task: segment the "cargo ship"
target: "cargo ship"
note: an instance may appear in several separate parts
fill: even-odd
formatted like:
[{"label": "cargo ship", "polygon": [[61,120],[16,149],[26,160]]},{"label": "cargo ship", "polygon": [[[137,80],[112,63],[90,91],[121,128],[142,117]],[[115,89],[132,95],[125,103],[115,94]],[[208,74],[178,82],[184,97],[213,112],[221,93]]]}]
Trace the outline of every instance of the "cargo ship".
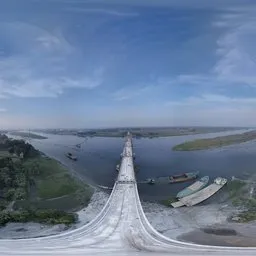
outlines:
[{"label": "cargo ship", "polygon": [[176,175],[169,176],[165,177],[149,178],[144,182],[140,182],[143,183],[153,184],[158,183],[176,183],[188,181],[192,180],[197,178],[199,174],[199,172],[190,172],[188,173],[187,173]]},{"label": "cargo ship", "polygon": [[72,155],[72,152],[71,154],[70,152],[65,155],[70,159],[74,161],[77,161],[77,157]]},{"label": "cargo ship", "polygon": [[199,172],[188,172],[190,173],[186,173],[178,175],[174,175],[169,177],[170,181],[170,183],[175,183],[187,181],[192,180],[197,178],[199,174]]},{"label": "cargo ship", "polygon": [[184,189],[179,192],[176,197],[178,198],[178,199],[192,194],[200,190],[206,186],[208,184],[209,180],[209,176],[205,176],[203,177],[191,185]]}]

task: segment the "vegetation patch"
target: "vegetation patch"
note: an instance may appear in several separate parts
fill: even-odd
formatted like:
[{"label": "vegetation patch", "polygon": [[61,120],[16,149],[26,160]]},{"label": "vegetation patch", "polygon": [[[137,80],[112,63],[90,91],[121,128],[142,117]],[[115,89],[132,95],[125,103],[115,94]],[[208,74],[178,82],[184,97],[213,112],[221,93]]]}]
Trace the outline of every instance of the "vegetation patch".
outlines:
[{"label": "vegetation patch", "polygon": [[215,148],[217,148],[234,144],[237,144],[249,141],[254,140],[256,139],[256,131],[254,130],[255,131],[248,132],[241,134],[231,135],[219,137],[208,139],[200,139],[183,143],[175,146],[173,148],[174,151],[186,151],[203,150]]},{"label": "vegetation patch", "polygon": [[40,152],[34,149],[32,145],[26,143],[22,140],[12,140],[4,135],[0,135],[0,162],[0,212],[1,216],[0,225],[11,221],[16,222],[21,222],[34,221],[45,222],[54,224],[61,223],[68,224],[75,221],[75,216],[68,211],[75,210],[88,203],[92,195],[92,189],[86,184],[71,176],[67,169],[63,167],[60,163],[55,160],[42,156]]},{"label": "vegetation patch", "polygon": [[172,202],[173,203],[177,201],[177,200],[175,196],[172,196],[168,198],[161,201],[162,204],[166,206],[170,206]]},{"label": "vegetation patch", "polygon": [[246,183],[242,181],[238,180],[232,180],[227,183],[227,186],[226,186],[229,192],[229,194],[231,198],[234,198],[241,193],[242,187],[243,189],[246,185]]},{"label": "vegetation patch", "polygon": [[64,224],[69,225],[76,222],[77,218],[77,215],[73,213],[68,213],[63,211],[55,210],[22,210],[24,211],[12,212],[1,212],[0,215],[0,226],[6,224],[10,222],[35,222],[51,224]]}]

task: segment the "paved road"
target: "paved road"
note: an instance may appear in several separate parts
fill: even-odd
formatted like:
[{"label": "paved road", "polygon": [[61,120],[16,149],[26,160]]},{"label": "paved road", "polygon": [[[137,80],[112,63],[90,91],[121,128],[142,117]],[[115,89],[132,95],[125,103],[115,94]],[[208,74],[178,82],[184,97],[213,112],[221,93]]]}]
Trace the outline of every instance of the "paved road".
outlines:
[{"label": "paved road", "polygon": [[142,209],[138,193],[133,166],[132,140],[128,135],[122,155],[122,160],[118,177],[109,200],[99,215],[92,221],[88,224],[80,228],[57,235],[46,237],[29,239],[9,240],[0,240],[0,256],[19,255],[34,256],[53,255],[57,256],[73,255],[102,255],[106,256],[111,255],[160,255],[158,254],[178,255],[241,255],[245,256],[250,255],[256,255],[256,248],[237,248],[204,246],[179,242],[166,238],[153,229],[146,218]]}]

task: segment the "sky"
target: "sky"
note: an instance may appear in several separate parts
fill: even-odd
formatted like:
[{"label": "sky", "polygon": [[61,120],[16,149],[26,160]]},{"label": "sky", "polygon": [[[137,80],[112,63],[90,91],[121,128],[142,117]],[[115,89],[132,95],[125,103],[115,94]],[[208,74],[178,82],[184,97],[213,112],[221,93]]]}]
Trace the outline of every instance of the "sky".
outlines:
[{"label": "sky", "polygon": [[2,0],[0,11],[0,129],[15,128],[85,128],[141,126],[256,126],[256,0],[250,0],[121,0]]}]

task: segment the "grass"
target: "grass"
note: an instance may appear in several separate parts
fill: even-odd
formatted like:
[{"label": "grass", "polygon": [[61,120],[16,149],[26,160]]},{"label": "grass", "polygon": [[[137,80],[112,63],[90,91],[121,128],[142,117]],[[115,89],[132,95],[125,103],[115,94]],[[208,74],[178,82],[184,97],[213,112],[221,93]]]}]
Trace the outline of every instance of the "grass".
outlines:
[{"label": "grass", "polygon": [[21,223],[33,221],[35,222],[51,224],[64,224],[69,225],[76,222],[77,220],[77,215],[73,213],[68,213],[63,211],[55,210],[33,210],[29,209],[31,210],[16,211],[8,212],[1,212],[0,215],[0,226],[3,226],[9,222],[23,222]]},{"label": "grass", "polygon": [[16,156],[11,154],[6,150],[0,150],[0,159],[3,158],[9,157],[13,159],[11,160],[15,160],[20,159]]},{"label": "grass", "polygon": [[49,177],[42,179],[38,180],[37,182],[38,192],[38,196],[42,199],[48,199],[53,198],[60,197],[65,195],[74,193],[79,187],[79,185],[75,180],[71,178],[69,174],[64,173],[62,174],[54,174]]},{"label": "grass", "polygon": [[233,180],[233,181],[227,183],[227,188],[229,192],[230,198],[234,206],[239,207],[247,210],[245,210],[236,216],[237,218],[238,216],[238,222],[242,222],[243,223],[256,220],[256,198],[248,198],[248,187],[246,183],[238,180]]},{"label": "grass", "polygon": [[250,131],[252,132],[248,132],[241,134],[231,135],[219,137],[208,139],[200,139],[183,143],[175,146],[173,148],[174,151],[188,151],[201,150],[208,149],[217,148],[230,145],[237,144],[249,141],[254,140],[256,139],[256,131]]},{"label": "grass", "polygon": [[229,192],[230,198],[234,198],[238,195],[240,195],[241,190],[246,184],[245,182],[238,180],[232,180],[227,183],[227,188]]},{"label": "grass", "polygon": [[243,222],[244,223],[252,221],[255,221],[256,219],[256,210],[252,211],[248,210],[248,211],[243,212],[238,215],[239,219],[240,219],[239,222]]},{"label": "grass", "polygon": [[69,204],[71,208],[76,208],[82,204],[88,203],[92,195],[92,189],[88,185],[77,179],[71,176],[68,170],[58,162],[53,159],[43,157],[39,156],[41,157],[32,158],[26,161],[24,165],[34,173],[34,180],[36,188],[37,196],[40,202],[35,203],[41,207],[44,206],[48,209],[47,205],[54,206],[51,201],[55,201],[55,204],[61,204],[58,208],[62,209],[65,204],[65,199],[70,201],[73,200],[73,203],[67,203],[67,207]]},{"label": "grass", "polygon": [[177,201],[178,200],[174,197],[176,196],[172,196],[167,199],[162,200],[161,203],[166,206],[170,206],[172,202],[173,203]]}]

